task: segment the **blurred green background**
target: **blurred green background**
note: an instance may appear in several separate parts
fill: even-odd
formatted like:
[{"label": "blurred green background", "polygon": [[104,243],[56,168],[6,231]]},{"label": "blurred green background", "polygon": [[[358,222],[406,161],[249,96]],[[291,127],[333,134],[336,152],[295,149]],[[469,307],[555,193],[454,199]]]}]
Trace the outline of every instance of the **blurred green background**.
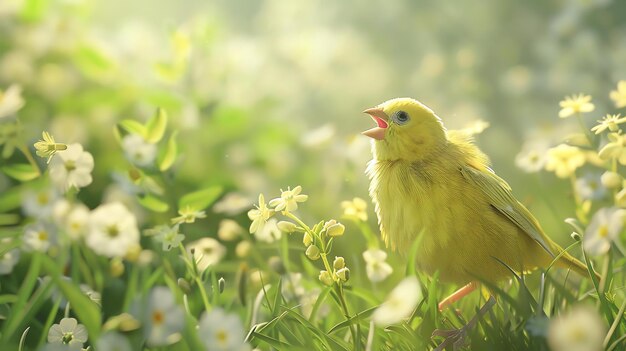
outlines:
[{"label": "blurred green background", "polygon": [[[551,236],[562,242],[569,232],[562,219],[574,215],[568,185],[549,174],[526,174],[515,167],[515,157],[526,143],[555,144],[577,127],[576,121],[558,120],[558,102],[566,95],[582,92],[593,95],[597,109],[587,117],[589,125],[609,111],[608,91],[626,76],[626,2],[606,0],[520,1],[370,1],[232,1],[2,0],[0,4],[0,87],[21,84],[27,103],[19,114],[28,140],[36,141],[42,130],[50,130],[59,142],[82,142],[95,158],[94,184],[80,192],[79,197],[93,208],[106,196],[124,197],[124,188],[113,180],[112,173],[124,174],[128,167],[112,134],[113,126],[121,119],[147,120],[158,105],[168,111],[173,129],[178,129],[182,156],[172,173],[171,194],[181,194],[207,185],[222,184],[227,190],[244,196],[243,209],[231,213],[246,224],[245,211],[262,191],[268,199],[277,196],[279,187],[301,185],[310,198],[303,218],[338,218],[341,214],[340,202],[357,196],[367,199],[367,179],[363,172],[370,157],[369,141],[358,133],[372,126],[372,121],[360,112],[392,97],[415,97],[437,111],[449,129],[464,127],[481,118],[492,125],[476,138],[478,143],[492,159],[494,169],[511,184],[517,196],[530,207]],[[199,235],[214,235],[218,220],[231,214],[218,213],[196,229]],[[11,182],[3,177],[0,189],[6,189]],[[376,225],[370,208],[370,222]]]}]

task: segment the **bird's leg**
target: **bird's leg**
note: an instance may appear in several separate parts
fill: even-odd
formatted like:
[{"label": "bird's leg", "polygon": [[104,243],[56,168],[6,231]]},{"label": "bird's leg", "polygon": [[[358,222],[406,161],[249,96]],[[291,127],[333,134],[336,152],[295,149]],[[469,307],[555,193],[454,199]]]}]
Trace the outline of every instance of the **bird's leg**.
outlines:
[{"label": "bird's leg", "polygon": [[473,291],[479,286],[478,282],[473,281],[459,289],[439,303],[438,307],[439,311],[443,311],[447,307],[452,304],[461,299]]},{"label": "bird's leg", "polygon": [[446,330],[441,330],[437,329],[433,332],[431,337],[440,336],[446,339],[436,348],[432,351],[441,351],[450,345],[453,345],[453,350],[460,350],[464,346],[466,337],[469,331],[471,331],[476,325],[480,319],[484,315],[495,305],[496,301],[495,296],[491,295],[487,301],[480,309],[476,315],[464,326],[458,329]]}]

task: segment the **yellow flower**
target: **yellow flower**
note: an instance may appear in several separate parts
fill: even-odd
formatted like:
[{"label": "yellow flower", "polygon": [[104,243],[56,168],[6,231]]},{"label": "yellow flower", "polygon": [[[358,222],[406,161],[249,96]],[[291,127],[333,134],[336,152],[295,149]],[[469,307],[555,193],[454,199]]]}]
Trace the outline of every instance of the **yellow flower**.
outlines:
[{"label": "yellow flower", "polygon": [[626,81],[622,80],[620,81],[619,81],[617,85],[617,89],[610,92],[610,98],[614,101],[617,108],[619,108],[626,107]]},{"label": "yellow flower", "polygon": [[617,132],[619,129],[618,125],[622,123],[626,122],[626,117],[621,117],[620,119],[620,114],[616,114],[612,115],[608,114],[601,120],[598,120],[599,124],[590,129],[596,134],[600,134],[607,129],[611,132]]},{"label": "yellow flower", "polygon": [[254,208],[248,212],[248,217],[252,222],[249,229],[250,233],[256,233],[262,230],[265,225],[271,216],[273,216],[275,211],[271,209],[269,209],[265,203],[264,195],[260,193],[258,200],[259,203],[255,210]]},{"label": "yellow flower", "polygon": [[545,167],[547,171],[552,171],[560,178],[566,178],[573,174],[577,168],[581,167],[585,162],[585,156],[579,148],[570,146],[565,144],[561,144],[556,147],[552,148],[547,151],[547,159]]},{"label": "yellow flower", "polygon": [[341,205],[344,211],[343,216],[350,219],[357,221],[367,221],[368,218],[367,213],[367,202],[360,198],[356,197],[351,201],[342,201]]},{"label": "yellow flower", "polygon": [[621,165],[626,165],[626,135],[622,135],[618,133],[609,133],[608,137],[610,141],[602,148],[598,154],[601,159],[605,160],[612,159],[616,159]]},{"label": "yellow flower", "polygon": [[281,197],[273,199],[269,202],[270,207],[275,207],[275,211],[284,211],[291,212],[295,211],[298,207],[297,202],[304,202],[308,199],[308,195],[300,194],[302,190],[302,187],[298,185],[292,190],[289,186],[287,191],[281,191]]},{"label": "yellow flower", "polygon": [[42,135],[43,140],[40,140],[34,144],[35,149],[37,155],[43,158],[48,157],[47,162],[48,164],[52,158],[56,153],[58,151],[62,151],[67,149],[67,145],[62,143],[56,143],[54,139],[48,132],[44,131]]},{"label": "yellow flower", "polygon": [[559,118],[565,118],[575,114],[582,113],[590,112],[594,110],[595,106],[591,102],[591,95],[578,94],[580,95],[573,95],[565,98],[565,100],[561,101],[560,104],[561,109],[559,113]]},{"label": "yellow flower", "polygon": [[206,218],[206,214],[205,211],[199,211],[190,207],[189,205],[184,208],[179,210],[178,212],[180,216],[171,219],[172,223],[175,224],[190,223],[194,223],[196,219],[202,218]]}]

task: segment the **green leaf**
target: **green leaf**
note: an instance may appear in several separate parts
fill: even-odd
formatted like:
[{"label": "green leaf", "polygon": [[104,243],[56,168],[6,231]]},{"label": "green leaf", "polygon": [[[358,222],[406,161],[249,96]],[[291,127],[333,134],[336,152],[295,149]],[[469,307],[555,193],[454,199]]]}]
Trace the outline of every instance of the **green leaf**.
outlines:
[{"label": "green leaf", "polygon": [[251,335],[252,337],[260,340],[279,350],[292,350],[294,346],[278,340],[273,338],[266,335],[255,332],[252,332]]},{"label": "green leaf", "polygon": [[14,209],[21,207],[22,197],[22,191],[21,187],[14,187],[2,191],[0,195],[0,212],[7,212]]},{"label": "green leaf", "polygon": [[169,208],[168,204],[162,200],[152,195],[147,195],[138,198],[138,202],[144,207],[150,210],[155,212],[160,213],[166,212]]},{"label": "green leaf", "polygon": [[16,214],[0,214],[0,226],[14,225],[15,224],[19,223],[21,219],[20,215]]},{"label": "green leaf", "polygon": [[42,19],[47,9],[48,5],[48,1],[44,0],[28,0],[24,2],[20,15],[21,19],[26,22],[36,22]]},{"label": "green leaf", "polygon": [[14,164],[12,165],[5,166],[0,169],[6,174],[6,175],[10,177],[23,182],[26,181],[32,180],[36,178],[40,175],[38,170],[33,167],[32,165],[28,164]]},{"label": "green leaf", "polygon": [[146,141],[151,143],[155,143],[159,142],[162,138],[165,132],[167,124],[168,119],[167,114],[164,109],[158,108],[154,116],[147,122],[146,127]]},{"label": "green leaf", "polygon": [[365,319],[371,315],[378,307],[379,306],[374,306],[359,313],[344,321],[339,323],[333,327],[329,330],[328,334],[331,334],[338,330],[348,327],[353,324],[355,324]]},{"label": "green leaf", "polygon": [[179,201],[179,209],[187,207],[197,210],[201,210],[206,208],[216,201],[221,194],[223,190],[221,186],[214,186],[184,195]]},{"label": "green leaf", "polygon": [[86,328],[88,332],[90,340],[97,340],[100,333],[100,327],[102,322],[99,308],[95,302],[94,302],[82,292],[78,286],[71,282],[61,278],[61,273],[58,269],[57,265],[53,260],[46,256],[42,256],[44,263],[44,267],[49,271],[54,282],[61,291],[72,307],[72,309],[80,321]]},{"label": "green leaf", "polygon": [[103,51],[96,47],[85,45],[81,45],[76,51],[73,56],[76,66],[85,74],[96,79],[103,78],[108,75],[114,74],[115,68],[115,62]]},{"label": "green leaf", "polygon": [[137,121],[128,119],[126,119],[119,122],[119,126],[125,130],[130,133],[139,135],[143,137],[145,137],[147,133],[146,128],[146,127]]},{"label": "green leaf", "polygon": [[159,170],[163,172],[167,170],[172,166],[176,159],[178,151],[178,147],[176,139],[178,132],[174,131],[168,140],[165,146],[160,149],[157,159]]}]

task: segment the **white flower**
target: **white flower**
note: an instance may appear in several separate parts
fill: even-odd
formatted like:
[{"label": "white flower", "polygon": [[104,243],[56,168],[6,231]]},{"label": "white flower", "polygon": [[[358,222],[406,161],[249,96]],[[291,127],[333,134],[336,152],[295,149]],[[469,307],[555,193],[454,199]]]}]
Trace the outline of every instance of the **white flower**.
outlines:
[{"label": "white flower", "polygon": [[362,253],[363,257],[366,263],[366,272],[369,279],[373,282],[378,282],[382,281],[388,277],[393,271],[392,267],[385,261],[387,257],[387,253],[385,251],[378,249],[370,249]]},{"label": "white flower", "polygon": [[603,208],[598,210],[594,215],[590,223],[586,229],[583,241],[583,246],[586,252],[592,255],[596,256],[604,254],[610,250],[611,242],[617,238],[623,227],[626,212],[621,209],[613,207],[614,208]]},{"label": "white flower", "polygon": [[581,199],[586,200],[595,200],[603,198],[606,194],[606,188],[602,185],[601,178],[600,180],[601,174],[589,173],[584,176],[576,180],[575,185],[575,191],[580,195]]},{"label": "white flower", "polygon": [[196,219],[202,218],[206,218],[206,214],[205,211],[196,210],[190,207],[190,205],[178,210],[180,216],[176,217],[171,220],[174,224],[190,223],[194,223]]},{"label": "white flower", "polygon": [[386,326],[397,323],[410,316],[420,300],[422,299],[422,293],[420,285],[416,277],[414,276],[410,276],[401,281],[391,292],[386,301],[377,308],[372,315],[372,319],[377,326]]},{"label": "white flower", "polygon": [[41,223],[36,223],[26,226],[24,229],[24,234],[22,242],[25,251],[33,251],[46,252],[50,247],[54,241],[55,237],[55,234],[48,225]]},{"label": "white flower", "polygon": [[248,212],[248,218],[252,221],[249,230],[250,233],[255,233],[262,229],[265,225],[270,217],[274,214],[274,210],[269,209],[265,203],[263,194],[260,194],[258,200],[258,206],[256,206],[256,209],[253,209]]},{"label": "white flower", "polygon": [[213,208],[212,208],[215,213],[223,213],[232,216],[241,213],[248,208],[252,200],[248,197],[238,193],[230,193],[225,195],[221,200],[214,204]]},{"label": "white flower", "polygon": [[114,202],[101,205],[90,213],[89,224],[89,229],[86,238],[86,245],[98,254],[109,257],[123,257],[128,251],[128,250],[139,245],[139,232],[135,217],[125,206],[118,202]]},{"label": "white flower", "polygon": [[152,165],[156,157],[157,149],[156,145],[148,142],[141,136],[134,134],[127,134],[122,140],[122,147],[126,156],[129,161],[138,166],[144,167]]},{"label": "white flower", "polygon": [[205,312],[200,319],[199,326],[199,334],[201,339],[207,350],[224,351],[241,351],[250,350],[250,346],[244,342],[245,334],[243,326],[239,318],[236,314],[228,314],[220,308],[214,308],[209,312]]},{"label": "white flower", "polygon": [[206,237],[198,240],[188,245],[188,250],[193,256],[199,270],[203,271],[209,267],[218,263],[226,253],[226,248],[215,239]]},{"label": "white flower", "polygon": [[82,144],[74,143],[67,146],[67,149],[61,152],[58,152],[58,156],[54,158],[50,161],[49,174],[52,181],[57,187],[63,191],[67,191],[70,187],[81,188],[87,186],[92,182],[92,178],[91,173],[94,167],[94,161],[93,157],[89,152],[83,151]]},{"label": "white flower", "polygon": [[[302,294],[299,300],[300,307],[302,311],[303,316],[308,319],[310,317],[318,298],[321,290],[316,288],[306,292]],[[318,308],[316,316],[321,318],[327,315],[330,311],[330,307],[327,303],[323,302]]]},{"label": "white flower", "polygon": [[185,236],[178,232],[179,228],[179,225],[175,225],[171,227],[164,225],[161,225],[154,229],[158,232],[155,236],[156,240],[162,243],[162,249],[165,251],[170,251],[172,248],[177,246],[184,240]]},{"label": "white flower", "polygon": [[305,293],[305,289],[302,285],[302,273],[289,273],[284,275],[282,280],[281,291],[282,295],[286,300],[290,300],[301,296]]},{"label": "white flower", "polygon": [[262,227],[255,232],[255,238],[260,241],[271,243],[281,238],[282,234],[280,230],[277,225],[278,221],[274,218],[270,218]]},{"label": "white flower", "polygon": [[22,210],[25,215],[38,218],[48,218],[52,213],[55,202],[58,196],[57,192],[51,188],[48,188],[39,190],[26,192],[23,197]]},{"label": "white flower", "polygon": [[226,241],[231,241],[236,239],[245,231],[236,221],[229,219],[223,219],[219,224],[218,232],[218,236],[221,240]]},{"label": "white flower", "polygon": [[366,201],[360,198],[356,197],[349,201],[342,201],[341,206],[343,209],[343,216],[350,219],[357,221],[367,221],[368,216],[367,215],[367,205]]},{"label": "white flower", "polygon": [[86,205],[78,204],[73,205],[66,217],[65,221],[64,228],[68,236],[72,240],[77,240],[81,238],[86,235],[90,217],[90,212]]},{"label": "white flower", "polygon": [[47,339],[49,343],[63,344],[71,346],[72,348],[76,347],[79,351],[88,338],[87,329],[82,324],[78,324],[77,320],[73,318],[63,318],[59,324],[53,324],[49,330]]},{"label": "white flower", "polygon": [[133,350],[128,340],[121,334],[114,331],[110,331],[105,333],[97,340],[95,344],[96,350],[101,351],[133,351]]},{"label": "white flower", "polygon": [[144,325],[148,346],[158,346],[167,345],[176,342],[181,338],[180,333],[184,327],[184,311],[176,302],[174,296],[168,287],[159,286],[152,289],[148,298],[148,306],[144,311],[142,320]]},{"label": "white flower", "polygon": [[11,86],[4,91],[4,92],[0,90],[0,121],[7,117],[13,116],[16,112],[22,108],[24,104],[24,100],[21,94],[21,87],[17,85],[11,85]]},{"label": "white flower", "polygon": [[550,324],[548,332],[548,342],[552,351],[598,351],[603,350],[603,341],[605,337],[607,328],[604,322],[596,310],[588,306],[580,305],[574,307],[568,312],[553,319]]},{"label": "white flower", "polygon": [[[20,253],[19,249],[15,248],[6,252],[0,256],[0,275],[10,274],[15,266],[19,260]],[[0,240],[0,246],[10,245],[11,240],[7,238]]]},{"label": "white flower", "polygon": [[285,211],[290,212],[295,211],[298,207],[297,202],[304,202],[308,199],[308,195],[300,194],[302,190],[302,187],[298,185],[292,191],[289,186],[287,190],[283,192],[281,188],[281,197],[273,199],[269,202],[269,205],[274,208],[275,211]]},{"label": "white flower", "polygon": [[543,169],[546,163],[547,159],[546,155],[545,150],[531,149],[526,150],[522,150],[516,157],[515,162],[517,167],[528,173],[534,173],[538,172]]}]

